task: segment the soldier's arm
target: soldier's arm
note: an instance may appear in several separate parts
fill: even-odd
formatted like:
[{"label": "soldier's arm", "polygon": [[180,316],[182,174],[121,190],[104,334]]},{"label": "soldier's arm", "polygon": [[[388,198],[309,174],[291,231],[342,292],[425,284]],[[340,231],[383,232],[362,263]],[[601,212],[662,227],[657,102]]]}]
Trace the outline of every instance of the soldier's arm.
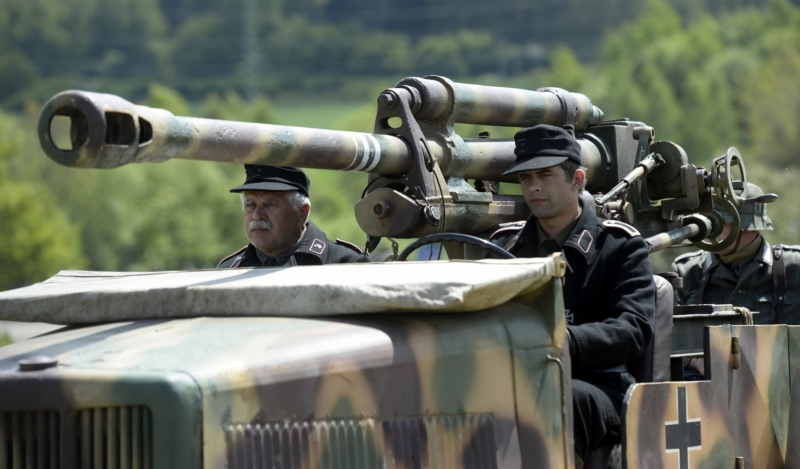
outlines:
[{"label": "soldier's arm", "polygon": [[699,280],[702,263],[702,257],[700,252],[694,252],[678,256],[673,262],[671,266],[671,270],[679,275],[683,280],[683,288],[676,289],[676,294],[681,305],[690,304],[690,297],[699,287]]},{"label": "soldier's arm", "polygon": [[611,289],[606,297],[606,301],[598,306],[604,309],[606,320],[568,327],[575,344],[576,353],[573,359],[573,368],[577,370],[583,368],[598,370],[608,369],[627,363],[641,355],[653,337],[655,308],[655,287],[652,276],[652,268],[646,243],[639,235],[627,240],[613,259],[605,260],[614,264],[607,271],[612,274],[607,284]]}]

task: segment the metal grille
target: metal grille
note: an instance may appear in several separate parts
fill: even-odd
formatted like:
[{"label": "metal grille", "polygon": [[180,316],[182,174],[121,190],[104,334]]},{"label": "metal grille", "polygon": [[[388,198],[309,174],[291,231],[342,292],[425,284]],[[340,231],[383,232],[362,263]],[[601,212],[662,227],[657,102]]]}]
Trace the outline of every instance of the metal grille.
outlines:
[{"label": "metal grille", "polygon": [[31,411],[29,412],[0,412],[0,469],[30,469],[59,468],[59,425],[60,415],[54,411]]},{"label": "metal grille", "polygon": [[347,420],[243,424],[228,425],[225,429],[228,452],[228,466],[232,469],[262,468],[267,469],[321,469],[470,468],[493,469],[497,467],[496,448],[492,416],[488,414],[465,415]]},{"label": "metal grille", "polygon": [[134,407],[117,407],[84,409],[76,412],[74,421],[73,458],[73,466],[88,469],[150,469],[152,465],[152,421],[149,409],[141,406]]},{"label": "metal grille", "polygon": [[62,414],[56,411],[0,412],[0,469],[58,469],[64,467],[91,469],[150,469],[152,465],[152,418],[148,408],[141,406],[129,407],[115,407],[75,410]]}]

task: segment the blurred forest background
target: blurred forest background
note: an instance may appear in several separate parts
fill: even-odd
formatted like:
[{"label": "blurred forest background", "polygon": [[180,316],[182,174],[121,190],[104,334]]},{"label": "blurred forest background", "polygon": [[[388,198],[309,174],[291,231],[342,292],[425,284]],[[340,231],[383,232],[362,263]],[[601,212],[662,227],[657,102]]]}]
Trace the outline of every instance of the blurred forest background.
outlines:
[{"label": "blurred forest background", "polygon": [[[464,82],[532,89],[555,86],[586,94],[610,118],[629,117],[653,125],[658,139],[674,140],[686,149],[693,163],[704,166],[734,145],[744,154],[749,180],[782,197],[768,208],[777,228],[767,239],[788,244],[800,244],[800,194],[798,149],[800,145],[800,6],[789,0],[499,0],[488,2],[473,0],[227,0],[0,0],[0,291],[40,281],[62,269],[133,270],[208,268],[246,243],[238,198],[227,190],[243,181],[245,171],[237,165],[176,161],[106,170],[78,170],[56,166],[40,150],[35,126],[42,104],[58,91],[71,88],[114,93],[136,103],[166,108],[174,114],[346,130],[372,131],[376,95],[405,76],[439,74]],[[366,175],[311,171],[312,219],[332,236],[364,243],[351,209],[365,185]],[[461,127],[464,137],[475,137],[480,128]],[[657,271],[668,266],[667,256],[657,258]]]}]

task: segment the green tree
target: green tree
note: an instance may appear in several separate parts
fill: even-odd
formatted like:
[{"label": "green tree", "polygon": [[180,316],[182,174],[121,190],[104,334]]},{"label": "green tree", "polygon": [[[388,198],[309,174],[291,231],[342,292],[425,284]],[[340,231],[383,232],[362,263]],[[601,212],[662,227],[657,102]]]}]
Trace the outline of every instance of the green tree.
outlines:
[{"label": "green tree", "polygon": [[221,97],[216,93],[211,93],[207,95],[200,110],[200,116],[205,118],[227,120],[232,120],[259,123],[269,123],[274,124],[279,122],[272,108],[272,103],[266,96],[260,95],[254,99],[249,101],[244,101],[236,91],[230,90]]},{"label": "green tree", "polygon": [[28,143],[23,127],[16,118],[0,112],[0,135],[4,136],[0,141],[0,218],[3,222],[0,226],[0,290],[14,288],[44,280],[62,269],[79,269],[86,266],[86,258],[82,255],[78,228],[68,220],[56,199],[46,185],[16,180],[9,167],[10,160],[26,156]]},{"label": "green tree", "polygon": [[579,92],[584,86],[586,79],[586,73],[583,66],[569,47],[565,45],[559,45],[549,57],[550,61],[549,73],[546,79],[548,83],[552,83],[556,86],[574,92]]},{"label": "green tree", "polygon": [[28,184],[6,181],[0,184],[0,217],[5,221],[0,227],[0,290],[8,289],[22,286],[46,279],[64,268],[78,269],[86,267],[86,261],[81,253],[79,231],[75,226],[69,223],[52,195],[44,188]]},{"label": "green tree", "polygon": [[173,89],[154,82],[149,85],[148,90],[148,95],[146,99],[142,104],[146,106],[165,109],[177,116],[189,116],[189,104],[179,92]]}]

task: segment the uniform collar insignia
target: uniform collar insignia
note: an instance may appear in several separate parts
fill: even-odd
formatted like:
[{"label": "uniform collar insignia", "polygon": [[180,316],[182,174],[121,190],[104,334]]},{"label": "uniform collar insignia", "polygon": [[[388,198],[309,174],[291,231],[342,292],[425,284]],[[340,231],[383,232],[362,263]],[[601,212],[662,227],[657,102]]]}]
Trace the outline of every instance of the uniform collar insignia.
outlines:
[{"label": "uniform collar insignia", "polygon": [[309,220],[306,225],[306,229],[297,250],[297,254],[310,254],[317,257],[324,263],[325,260],[328,241],[326,235]]},{"label": "uniform collar insignia", "polygon": [[318,255],[321,255],[325,249],[325,243],[320,240],[315,238],[312,242],[310,247],[308,248],[309,252],[311,252]]},{"label": "uniform collar insignia", "polygon": [[586,260],[587,264],[593,262],[596,256],[596,249],[592,248],[597,235],[598,221],[594,206],[589,204],[589,202],[582,197],[578,199],[582,207],[581,215],[578,217],[578,221],[571,234],[564,245],[574,247]]},{"label": "uniform collar insignia", "polygon": [[762,244],[761,249],[757,256],[762,262],[771,267],[773,264],[773,256],[772,247],[765,239]]}]

